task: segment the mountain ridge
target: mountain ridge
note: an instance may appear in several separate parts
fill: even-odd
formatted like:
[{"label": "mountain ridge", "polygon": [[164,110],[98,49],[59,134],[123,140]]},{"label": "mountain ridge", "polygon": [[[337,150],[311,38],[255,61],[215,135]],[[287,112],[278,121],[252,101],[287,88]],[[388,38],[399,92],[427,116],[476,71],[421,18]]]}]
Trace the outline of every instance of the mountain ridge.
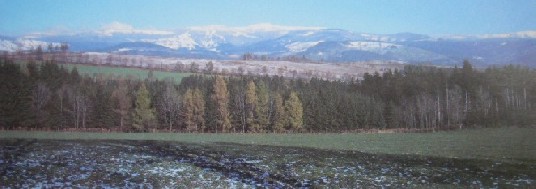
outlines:
[{"label": "mountain ridge", "polygon": [[217,59],[236,59],[247,53],[274,58],[285,57],[299,57],[314,61],[342,63],[375,60],[398,61],[409,63],[429,63],[443,65],[451,65],[458,64],[464,59],[468,59],[477,65],[484,66],[499,64],[521,64],[531,66],[536,58],[536,31],[523,31],[505,34],[455,35],[432,36],[405,32],[393,34],[375,34],[354,32],[342,29],[333,29],[317,27],[286,26],[274,25],[266,23],[240,27],[232,27],[216,25],[192,27],[173,32],[169,31],[152,29],[147,30],[137,29],[127,25],[117,23],[104,27],[100,31],[72,34],[34,34],[17,38],[4,37],[0,38],[0,51],[6,51],[29,50],[52,43],[67,42],[73,51],[101,52],[148,55],[160,55],[192,58],[190,57]]}]

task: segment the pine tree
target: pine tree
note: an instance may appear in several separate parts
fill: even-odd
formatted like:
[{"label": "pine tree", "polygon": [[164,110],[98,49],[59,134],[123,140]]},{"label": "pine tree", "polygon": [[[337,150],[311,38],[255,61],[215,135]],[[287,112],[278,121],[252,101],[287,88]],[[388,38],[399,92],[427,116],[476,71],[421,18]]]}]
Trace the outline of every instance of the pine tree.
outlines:
[{"label": "pine tree", "polygon": [[206,64],[205,71],[206,73],[210,73],[213,72],[214,68],[214,65],[212,61],[210,61]]},{"label": "pine tree", "polygon": [[36,52],[37,60],[43,60],[43,48],[40,44],[37,48]]},{"label": "pine tree", "polygon": [[20,73],[19,65],[3,62],[5,63],[0,63],[0,128],[10,129],[21,126],[24,126],[24,122],[28,121],[32,115],[30,110],[31,106],[32,93],[32,86],[29,82],[28,77]]},{"label": "pine tree", "polygon": [[285,107],[288,117],[287,117],[289,129],[293,130],[294,131],[298,131],[303,128],[303,107],[301,101],[298,96],[296,92],[294,92],[294,91],[290,93],[289,97],[285,103]]},{"label": "pine tree", "polygon": [[154,108],[151,107],[151,100],[149,96],[149,92],[146,87],[144,83],[142,83],[138,91],[137,92],[135,103],[135,108],[132,116],[133,118],[133,126],[136,130],[141,131],[145,130],[153,126],[155,119],[155,112]]},{"label": "pine tree", "polygon": [[97,87],[95,97],[95,101],[94,99],[95,104],[93,109],[93,113],[94,123],[96,127],[100,127],[109,128],[113,126],[113,118],[112,114],[113,110],[112,109],[110,97],[111,95],[105,91],[105,86],[101,84],[98,84]]},{"label": "pine tree", "polygon": [[72,68],[70,75],[70,77],[68,82],[69,82],[73,84],[78,84],[80,81],[80,75],[76,66]]},{"label": "pine tree", "polygon": [[40,73],[37,64],[33,61],[28,61],[30,62],[26,65],[28,72],[30,81],[32,85],[34,85],[40,77],[39,75]]}]

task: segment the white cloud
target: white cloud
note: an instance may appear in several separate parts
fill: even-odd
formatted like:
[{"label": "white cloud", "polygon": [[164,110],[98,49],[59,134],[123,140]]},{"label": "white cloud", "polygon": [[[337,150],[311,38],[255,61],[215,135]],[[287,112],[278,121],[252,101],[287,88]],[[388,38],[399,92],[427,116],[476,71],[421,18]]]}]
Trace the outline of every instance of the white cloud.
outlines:
[{"label": "white cloud", "polygon": [[536,31],[520,31],[522,32],[517,32],[516,34],[521,37],[530,38],[536,38]]},{"label": "white cloud", "polygon": [[42,31],[29,33],[23,36],[22,37],[26,39],[30,39],[39,38],[47,36],[67,35],[72,35],[80,33],[82,33],[85,31],[75,31],[63,26],[57,26],[44,31]]},{"label": "white cloud", "polygon": [[160,35],[164,35],[173,34],[173,32],[163,30],[149,29],[137,29],[130,25],[124,23],[118,22],[112,22],[112,23],[102,26],[100,30],[97,31],[98,34],[107,36],[115,34],[143,34]]},{"label": "white cloud", "polygon": [[518,32],[510,33],[488,34],[470,35],[450,35],[442,36],[443,38],[458,39],[476,38],[481,39],[493,39],[512,38],[536,38],[536,31],[522,31]]},{"label": "white cloud", "polygon": [[274,25],[275,24],[267,23],[258,23],[260,24],[255,24],[247,26],[239,27],[234,27],[221,25],[217,25],[197,26],[189,27],[188,29],[195,31],[206,31],[208,30],[225,32],[242,33],[248,34],[246,33],[263,32],[286,32],[290,31],[309,30],[316,30],[325,29],[321,27],[292,26]]}]

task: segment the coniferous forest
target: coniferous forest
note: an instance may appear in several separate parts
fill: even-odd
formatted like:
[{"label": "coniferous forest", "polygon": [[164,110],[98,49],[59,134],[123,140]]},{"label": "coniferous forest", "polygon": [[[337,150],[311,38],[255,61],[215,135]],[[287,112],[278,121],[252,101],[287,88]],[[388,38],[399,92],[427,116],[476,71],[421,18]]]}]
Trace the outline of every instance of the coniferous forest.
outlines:
[{"label": "coniferous forest", "polygon": [[427,131],[479,127],[535,127],[536,120],[536,70],[516,66],[494,67],[476,71],[466,60],[460,68],[440,68],[428,66],[407,65],[403,70],[394,70],[383,73],[366,74],[362,80],[340,81],[330,81],[318,79],[292,79],[275,76],[251,76],[193,75],[185,78],[179,83],[168,80],[158,80],[150,76],[144,80],[103,75],[80,75],[76,68],[69,70],[54,62],[19,64],[5,58],[0,63],[0,129],[116,131],[135,132],[169,131],[174,132],[231,132],[235,133],[296,132],[356,132],[381,129],[395,129],[399,131]]}]

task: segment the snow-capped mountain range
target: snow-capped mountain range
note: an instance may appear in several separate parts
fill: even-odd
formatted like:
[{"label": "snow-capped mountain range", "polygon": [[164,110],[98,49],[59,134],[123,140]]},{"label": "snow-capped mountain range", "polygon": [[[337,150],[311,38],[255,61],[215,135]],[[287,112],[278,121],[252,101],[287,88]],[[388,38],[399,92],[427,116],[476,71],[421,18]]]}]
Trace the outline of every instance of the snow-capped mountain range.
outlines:
[{"label": "snow-capped mountain range", "polygon": [[25,51],[37,49],[40,45],[44,51],[49,45],[58,46],[60,45],[60,43],[54,42],[46,42],[38,40],[23,38],[14,38],[4,37],[0,36],[0,51],[4,51],[13,52],[20,50]]},{"label": "snow-capped mountain range", "polygon": [[188,58],[223,59],[236,59],[247,53],[258,55],[264,55],[272,58],[294,56],[314,61],[333,62],[350,62],[374,60],[397,61],[412,63],[430,63],[447,65],[458,64],[464,59],[468,59],[473,62],[480,65],[503,64],[522,64],[533,66],[536,62],[536,31],[525,31],[513,33],[501,34],[469,35],[442,35],[432,36],[409,33],[387,34],[377,34],[361,33],[338,29],[330,29],[318,27],[284,26],[269,24],[258,24],[241,27],[233,27],[217,25],[192,27],[174,31],[151,29],[137,29],[126,24],[118,23],[112,23],[96,31],[88,32],[77,32],[35,33],[27,36],[11,37],[0,37],[0,51],[32,50],[40,46],[45,47],[50,43],[68,42],[72,51],[88,51],[181,57]]}]

